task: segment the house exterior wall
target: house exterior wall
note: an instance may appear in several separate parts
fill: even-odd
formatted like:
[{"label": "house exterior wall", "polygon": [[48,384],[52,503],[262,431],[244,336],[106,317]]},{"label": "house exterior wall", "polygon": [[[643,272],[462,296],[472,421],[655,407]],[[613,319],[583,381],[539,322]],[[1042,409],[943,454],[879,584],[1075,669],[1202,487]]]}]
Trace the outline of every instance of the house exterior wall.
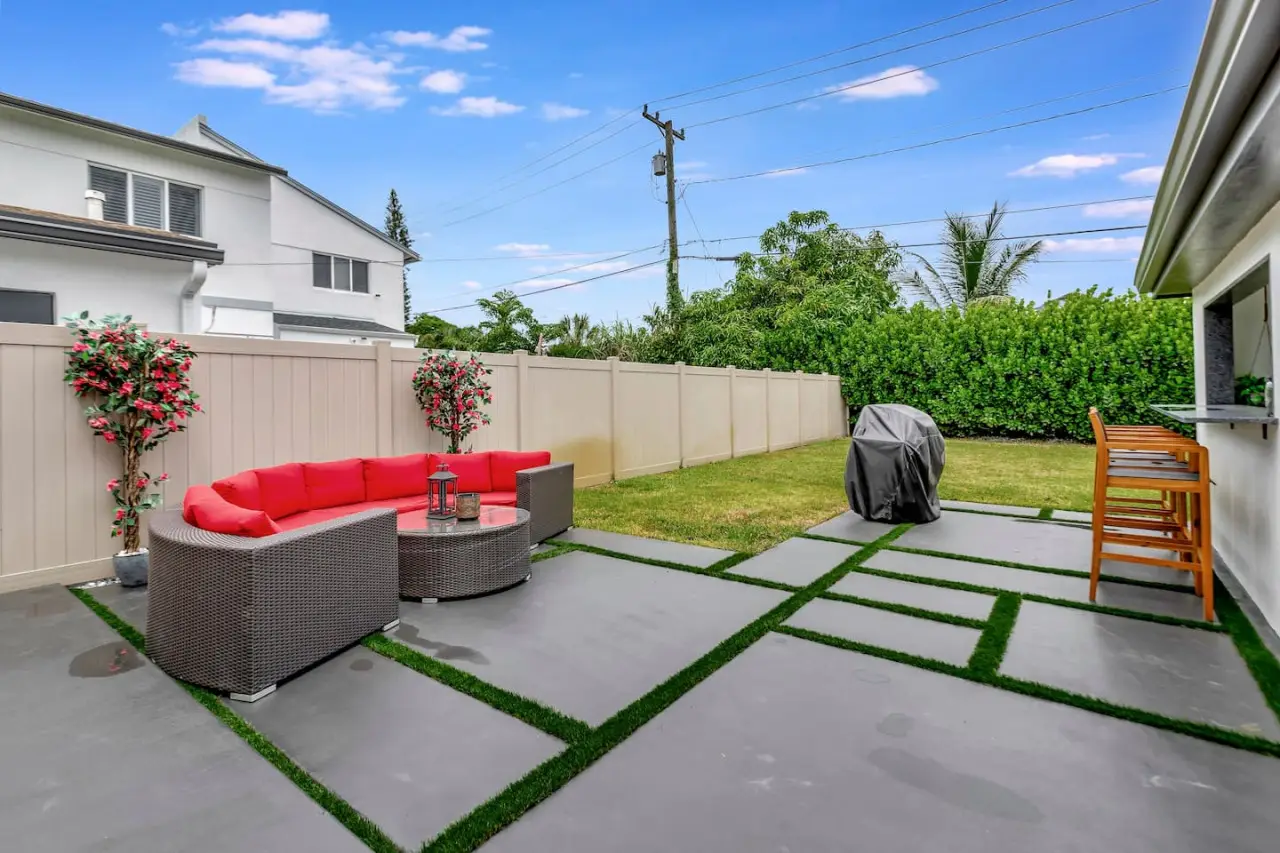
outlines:
[{"label": "house exterior wall", "polygon": [[[366,344],[388,339],[381,338],[374,334],[336,330],[325,332],[299,329],[281,328],[279,332],[279,339],[287,341],[303,341],[319,343],[358,344]],[[414,344],[413,339],[404,339],[396,338],[388,340],[391,346],[399,348],[412,348]]]},{"label": "house exterior wall", "polygon": [[180,293],[192,273],[192,262],[162,259],[6,238],[0,238],[0,289],[28,290],[54,293],[55,320],[87,310],[95,318],[111,314],[131,314],[138,323],[159,331],[177,330],[180,322]]},{"label": "house exterior wall", "polygon": [[[1199,424],[1197,439],[1209,449],[1212,486],[1212,539],[1217,552],[1272,626],[1280,626],[1280,430],[1270,426],[1265,440],[1260,426],[1245,424]],[[1280,205],[1274,206],[1218,266],[1193,289],[1197,403],[1207,403],[1206,391],[1204,309],[1268,256],[1280,261]],[[1270,351],[1258,359],[1260,365],[1277,363],[1275,336],[1263,345]],[[1277,305],[1274,280],[1266,284],[1267,299],[1272,306]],[[1247,325],[1243,337],[1253,347],[1257,342],[1257,331],[1249,332]],[[1237,306],[1237,317],[1248,314]]]}]

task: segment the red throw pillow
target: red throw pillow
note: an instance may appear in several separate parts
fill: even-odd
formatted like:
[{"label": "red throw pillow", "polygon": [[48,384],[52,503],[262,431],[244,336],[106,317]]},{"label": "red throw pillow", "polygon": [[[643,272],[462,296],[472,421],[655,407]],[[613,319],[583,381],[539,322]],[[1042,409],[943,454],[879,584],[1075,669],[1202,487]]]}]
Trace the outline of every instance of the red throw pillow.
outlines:
[{"label": "red throw pillow", "polygon": [[364,502],[367,497],[363,470],[363,460],[355,458],[346,460],[321,463],[306,463],[302,465],[308,501],[307,509],[320,509]]},{"label": "red throw pillow", "polygon": [[457,492],[488,492],[493,490],[490,472],[490,452],[481,452],[468,454],[432,454],[432,474],[437,470],[440,463],[447,463],[450,471],[458,477]]},{"label": "red throw pillow", "polygon": [[184,495],[182,516],[184,521],[192,526],[196,525],[194,506],[196,502],[219,497],[218,493],[208,485],[201,484],[189,487]]},{"label": "red throw pillow", "polygon": [[243,508],[254,510],[263,510],[258,480],[255,471],[250,470],[211,483],[214,491],[230,503]]},{"label": "red throw pillow", "polygon": [[368,458],[363,460],[364,478],[367,500],[372,501],[426,494],[426,482],[428,471],[428,454],[411,454],[397,457]]},{"label": "red throw pillow", "polygon": [[551,464],[551,455],[549,451],[490,451],[491,482],[493,490],[513,492],[517,491],[516,478],[516,471]]},{"label": "red throw pillow", "polygon": [[259,485],[262,508],[272,519],[280,519],[309,508],[309,499],[302,465],[298,463],[288,463],[278,466],[255,470]]},{"label": "red throw pillow", "polygon": [[228,502],[209,487],[197,486],[189,489],[184,502],[184,518],[189,504],[196,528],[211,532],[258,538],[281,532],[280,527],[263,511],[246,509]]}]

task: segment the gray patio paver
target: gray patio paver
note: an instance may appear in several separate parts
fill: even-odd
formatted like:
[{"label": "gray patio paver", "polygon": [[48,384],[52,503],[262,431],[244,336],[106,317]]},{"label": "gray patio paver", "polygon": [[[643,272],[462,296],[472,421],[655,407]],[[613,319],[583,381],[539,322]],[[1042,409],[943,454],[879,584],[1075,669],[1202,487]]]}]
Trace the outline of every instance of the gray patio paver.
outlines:
[{"label": "gray patio paver", "polygon": [[507,715],[362,647],[350,649],[284,685],[279,691],[251,705],[236,704],[232,707],[309,772],[325,783],[405,848],[414,849],[564,747],[559,741]]},{"label": "gray patio paver", "polygon": [[147,628],[147,615],[148,587],[125,587],[119,584],[110,584],[87,589],[91,596],[106,606],[116,615],[135,629],[145,637]]},{"label": "gray patio paver", "polygon": [[1156,624],[1109,615],[1028,602],[1022,606],[1000,670],[1005,674],[1172,716],[1280,739],[1280,725],[1227,634]]},{"label": "gray patio paver", "polygon": [[726,573],[758,578],[796,586],[808,585],[858,552],[858,546],[801,538],[792,538],[735,566]]},{"label": "gray patio paver", "polygon": [[401,603],[402,626],[389,633],[394,638],[504,688],[539,701],[593,725],[599,724],[784,600],[788,593],[584,552],[571,552],[536,563],[531,581],[506,592],[482,598],[436,604]]},{"label": "gray patio paver", "polygon": [[791,626],[962,666],[966,665],[981,634],[979,630],[904,615],[851,603],[816,599],[805,605],[784,624]]},{"label": "gray patio paver", "polygon": [[1120,853],[1202,853],[1207,850],[1272,853],[1280,830],[1280,763],[1275,759],[805,641],[773,634],[744,652],[483,848],[484,853],[695,851],[842,853],[853,849],[894,853],[935,850],[957,853],[1016,853],[1075,850]]},{"label": "gray patio paver", "polygon": [[2,848],[27,853],[73,853],[108,850],[135,853],[222,853],[233,850],[356,853],[367,848],[157,668],[136,654],[120,637],[62,587],[48,586],[0,596],[0,749],[0,826],[4,826]]},{"label": "gray patio paver", "polygon": [[706,568],[732,555],[733,551],[583,528],[573,528],[560,534],[551,541],[568,542],[592,546],[631,556],[662,561],[701,568]]},{"label": "gray patio paver", "polygon": [[1088,512],[1073,511],[1067,510],[1053,510],[1051,517],[1055,520],[1059,520],[1083,523],[1091,523],[1092,519],[1092,514]]},{"label": "gray patio paver", "polygon": [[978,513],[995,513],[1004,515],[1034,518],[1038,517],[1041,510],[1037,508],[1001,505],[951,500],[942,500],[940,503],[944,510],[948,509]]},{"label": "gray patio paver", "polygon": [[898,580],[860,573],[852,572],[831,587],[829,591],[877,601],[899,604],[962,617],[986,620],[989,616],[995,600],[993,596]]},{"label": "gray patio paver", "polygon": [[862,543],[870,543],[894,529],[896,525],[866,520],[852,511],[847,511],[827,521],[808,529],[808,533]]},{"label": "gray patio paver", "polygon": [[[948,580],[1015,592],[1039,595],[1084,603],[1088,603],[1088,579],[1023,569],[887,550],[882,550],[864,563],[865,567],[925,578]],[[1103,582],[1099,585],[1097,601],[1099,605],[1198,620],[1203,617],[1202,600],[1191,594],[1128,584]]]}]

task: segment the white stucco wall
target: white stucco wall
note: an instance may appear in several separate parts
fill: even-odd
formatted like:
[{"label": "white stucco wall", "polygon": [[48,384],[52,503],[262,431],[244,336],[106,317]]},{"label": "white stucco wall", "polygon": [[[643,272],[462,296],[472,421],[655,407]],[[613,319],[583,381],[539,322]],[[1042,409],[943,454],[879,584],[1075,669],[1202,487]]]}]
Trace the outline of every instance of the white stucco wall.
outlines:
[{"label": "white stucco wall", "polygon": [[[1225,424],[1199,425],[1197,438],[1209,448],[1212,482],[1212,537],[1215,548],[1273,627],[1280,629],[1280,428],[1270,427],[1264,441],[1261,426],[1238,424],[1233,429]],[[1206,403],[1205,372],[1201,361],[1204,348],[1203,309],[1265,258],[1275,258],[1271,268],[1274,276],[1280,262],[1280,205],[1275,206],[1193,292],[1195,330],[1197,403]],[[1238,343],[1257,344],[1257,325],[1246,322],[1244,332],[1236,334]],[[1273,334],[1265,364],[1278,363]],[[1267,284],[1268,298],[1274,309],[1277,291],[1273,280]],[[1237,306],[1236,318],[1239,323],[1244,312]]]},{"label": "white stucco wall", "polygon": [[281,329],[279,333],[280,340],[302,341],[322,343],[353,344],[369,344],[379,341],[388,341],[392,347],[412,347],[415,342],[411,339],[404,339],[380,337],[374,334],[366,334],[336,331],[332,333],[314,332],[309,330]]},{"label": "white stucco wall", "polygon": [[96,318],[110,314],[131,314],[137,322],[157,331],[179,331],[180,294],[192,271],[192,262],[168,260],[5,238],[0,238],[0,288],[51,292],[55,294],[55,320],[87,310]]}]

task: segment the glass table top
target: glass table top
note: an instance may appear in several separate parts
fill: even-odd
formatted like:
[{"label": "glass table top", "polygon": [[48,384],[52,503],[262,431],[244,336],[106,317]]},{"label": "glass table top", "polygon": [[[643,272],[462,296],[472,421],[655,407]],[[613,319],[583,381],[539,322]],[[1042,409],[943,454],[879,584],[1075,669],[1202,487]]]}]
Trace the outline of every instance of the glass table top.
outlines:
[{"label": "glass table top", "polygon": [[460,520],[455,518],[446,520],[427,519],[426,510],[417,510],[401,513],[397,517],[397,528],[399,532],[412,533],[435,536],[467,535],[502,527],[512,526],[529,521],[529,515],[527,511],[513,507],[495,506],[481,506],[479,518],[474,520]]}]

